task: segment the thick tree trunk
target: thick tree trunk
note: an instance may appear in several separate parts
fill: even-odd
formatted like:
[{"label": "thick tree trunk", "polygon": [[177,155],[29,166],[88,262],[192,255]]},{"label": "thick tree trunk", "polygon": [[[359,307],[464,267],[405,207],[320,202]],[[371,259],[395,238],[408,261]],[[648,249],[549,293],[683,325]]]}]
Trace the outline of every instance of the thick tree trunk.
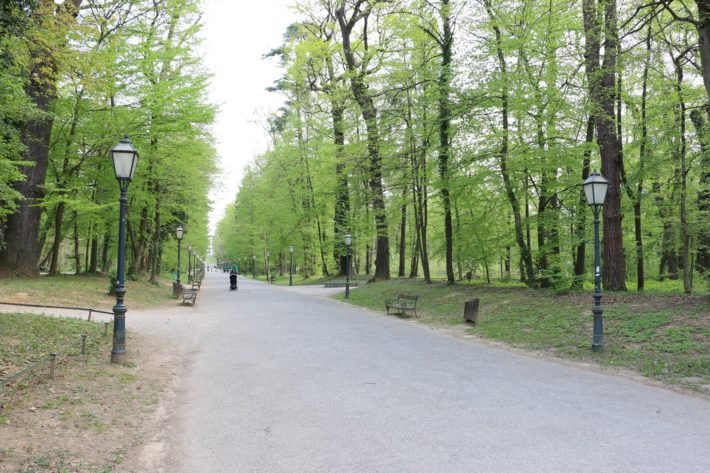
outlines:
[{"label": "thick tree trunk", "polygon": [[700,142],[701,150],[701,155],[700,164],[701,168],[697,203],[700,226],[697,239],[697,253],[695,266],[697,270],[704,279],[710,279],[710,230],[708,230],[706,222],[710,221],[710,147],[707,125],[700,112],[693,110],[690,114],[690,118],[693,123]]},{"label": "thick tree trunk", "polygon": [[683,71],[681,63],[682,57],[674,58],[676,73],[676,92],[678,96],[678,108],[677,112],[678,130],[678,149],[677,147],[680,184],[680,221],[681,253],[681,261],[683,272],[684,293],[689,294],[692,292],[692,280],[691,282],[692,266],[690,260],[690,235],[688,218],[687,213],[687,158],[686,129],[686,106],[682,93]]},{"label": "thick tree trunk", "polygon": [[[367,136],[367,145],[369,160],[369,183],[376,227],[376,251],[374,280],[390,279],[389,256],[389,243],[387,219],[382,179],[382,168],[380,152],[379,131],[377,120],[377,110],[365,79],[367,68],[358,66],[352,47],[350,35],[355,24],[362,19],[368,19],[369,11],[359,12],[359,2],[350,19],[346,20],[344,6],[333,12],[340,26],[346,66],[351,75],[350,79],[353,95],[360,108],[361,114],[366,126]],[[367,30],[367,25],[365,20],[365,30]]]},{"label": "thick tree trunk", "polygon": [[[39,276],[38,264],[41,248],[38,244],[41,210],[39,205],[44,197],[44,186],[48,162],[49,144],[53,122],[52,117],[48,112],[51,102],[56,98],[57,66],[53,45],[37,42],[29,44],[30,61],[32,65],[26,87],[27,94],[41,113],[23,126],[21,134],[22,141],[27,149],[25,159],[34,165],[20,168],[26,179],[13,187],[24,197],[19,202],[15,213],[9,216],[5,224],[4,233],[5,247],[0,250],[0,276],[16,275],[31,276]],[[52,23],[76,16],[81,0],[74,0],[67,2],[58,10],[54,2],[50,0],[40,0],[36,6],[33,16],[38,27],[56,28]]]},{"label": "thick tree trunk", "polygon": [[95,234],[91,238],[90,260],[87,272],[91,274],[96,274],[98,265],[98,240]]},{"label": "thick tree trunk", "polygon": [[[596,125],[597,137],[601,158],[601,173],[610,182],[603,208],[603,264],[602,277],[605,290],[626,290],[625,277],[625,258],[623,250],[623,242],[619,164],[621,157],[621,142],[615,127],[616,70],[618,49],[618,41],[616,0],[601,0],[604,10],[604,27],[598,24],[595,0],[583,0],[583,10],[585,37],[585,64],[592,102],[592,111]],[[600,56],[602,31],[604,39],[604,59],[600,69]]]},{"label": "thick tree trunk", "polygon": [[451,112],[450,95],[451,68],[453,37],[450,22],[450,8],[448,0],[441,0],[441,11],[443,31],[438,40],[442,55],[440,72],[438,81],[439,91],[439,152],[438,159],[439,175],[441,179],[441,192],[444,216],[445,254],[445,260],[447,284],[451,285],[455,284],[455,278],[453,266],[453,232],[449,182],[450,140]]},{"label": "thick tree trunk", "polygon": [[342,238],[345,234],[352,231],[349,227],[350,204],[349,199],[348,179],[345,162],[346,158],[344,151],[345,140],[344,125],[344,108],[333,99],[331,102],[331,113],[334,138],[336,166],[335,164],[336,184],[334,218],[334,237],[338,238],[337,242],[334,246],[334,258],[338,263],[339,273],[344,276],[347,265],[345,251]]}]

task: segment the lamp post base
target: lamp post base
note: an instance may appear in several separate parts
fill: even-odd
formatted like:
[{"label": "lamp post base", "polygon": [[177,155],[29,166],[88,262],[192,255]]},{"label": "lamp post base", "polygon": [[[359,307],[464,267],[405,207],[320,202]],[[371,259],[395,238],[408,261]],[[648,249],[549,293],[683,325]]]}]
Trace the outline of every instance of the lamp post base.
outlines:
[{"label": "lamp post base", "polygon": [[594,344],[592,344],[592,348],[591,346],[593,352],[600,352],[604,351],[604,345]]},{"label": "lamp post base", "polygon": [[128,360],[128,355],[126,351],[122,351],[124,352],[116,353],[112,352],[111,355],[111,363],[122,364],[126,363]]}]

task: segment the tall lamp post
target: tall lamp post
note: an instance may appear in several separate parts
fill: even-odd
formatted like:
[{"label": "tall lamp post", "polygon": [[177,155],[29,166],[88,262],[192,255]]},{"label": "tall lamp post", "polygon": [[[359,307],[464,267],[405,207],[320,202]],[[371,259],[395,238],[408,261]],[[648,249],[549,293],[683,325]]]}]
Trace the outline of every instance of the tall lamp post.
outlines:
[{"label": "tall lamp post", "polygon": [[126,134],[123,139],[110,150],[116,178],[119,184],[120,194],[119,203],[120,203],[118,254],[116,282],[116,304],[113,308],[114,318],[113,347],[111,353],[111,363],[124,363],[127,359],[127,353],[125,341],[125,315],[128,308],[124,305],[125,287],[125,257],[127,201],[127,189],[133,178],[138,159],[138,153]]},{"label": "tall lamp post", "polygon": [[192,257],[192,244],[188,244],[188,267],[187,271],[188,277],[188,283],[191,283],[192,279],[191,263]]},{"label": "tall lamp post", "polygon": [[183,237],[184,233],[184,229],[182,225],[178,225],[176,229],[176,237],[178,242],[177,255],[177,262],[176,281],[173,293],[175,298],[180,297],[181,287],[180,275],[181,263],[181,251],[181,241]]},{"label": "tall lamp post", "polygon": [[593,314],[593,332],[592,351],[601,351],[604,349],[603,330],[603,321],[602,297],[600,279],[600,252],[599,229],[599,214],[604,202],[609,183],[609,181],[595,171],[584,181],[583,186],[588,205],[592,207],[594,218],[594,270],[595,280]]},{"label": "tall lamp post", "polygon": [[352,242],[352,235],[348,232],[344,237],[346,248],[346,277],[345,298],[347,299],[349,298],[350,288],[350,246]]},{"label": "tall lamp post", "polygon": [[292,281],[293,269],[293,261],[294,245],[290,243],[289,248],[290,255],[289,276],[289,286],[293,285]]},{"label": "tall lamp post", "polygon": [[252,256],[253,262],[253,276],[256,281],[257,276],[256,273],[256,256],[254,255]]}]

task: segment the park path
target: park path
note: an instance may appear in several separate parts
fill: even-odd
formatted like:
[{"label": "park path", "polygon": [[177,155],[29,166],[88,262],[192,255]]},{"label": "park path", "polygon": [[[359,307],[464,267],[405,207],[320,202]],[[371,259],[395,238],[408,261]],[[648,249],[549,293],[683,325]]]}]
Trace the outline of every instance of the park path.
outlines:
[{"label": "park path", "polygon": [[[195,308],[186,307],[161,325],[168,328],[185,367],[162,440],[163,458],[153,469],[180,473],[289,472],[622,472],[705,473],[710,471],[710,401],[555,362],[501,350],[403,320],[324,298],[303,288],[278,287],[241,278],[238,292],[229,292],[226,274],[208,272]],[[159,333],[157,323],[141,323],[136,315],[134,328]]]}]

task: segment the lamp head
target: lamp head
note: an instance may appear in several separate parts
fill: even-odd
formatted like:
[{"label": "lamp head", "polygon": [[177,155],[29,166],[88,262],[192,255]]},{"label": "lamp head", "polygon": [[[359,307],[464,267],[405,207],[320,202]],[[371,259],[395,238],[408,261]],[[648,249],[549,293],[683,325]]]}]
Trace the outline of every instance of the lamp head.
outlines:
[{"label": "lamp head", "polygon": [[110,151],[117,180],[130,182],[133,178],[138,159],[138,152],[133,146],[127,135],[125,135],[123,139],[114,147]]},{"label": "lamp head", "polygon": [[601,175],[597,173],[596,168],[593,173],[584,181],[583,185],[588,205],[593,206],[603,206],[605,198],[608,189],[609,181]]}]

